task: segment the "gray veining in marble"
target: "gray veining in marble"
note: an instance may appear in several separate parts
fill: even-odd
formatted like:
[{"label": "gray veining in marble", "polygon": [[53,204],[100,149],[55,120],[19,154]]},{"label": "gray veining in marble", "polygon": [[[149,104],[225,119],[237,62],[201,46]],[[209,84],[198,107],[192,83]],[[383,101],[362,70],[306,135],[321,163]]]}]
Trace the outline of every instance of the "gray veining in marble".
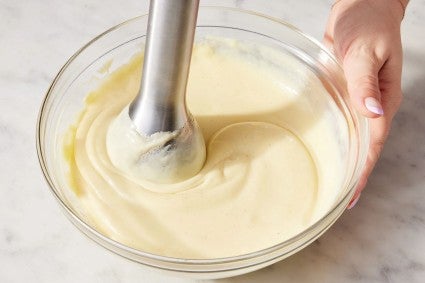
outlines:
[{"label": "gray veining in marble", "polygon": [[[65,60],[91,38],[110,27],[147,11],[147,4],[139,0],[114,1],[110,0],[74,1],[37,0],[32,1],[0,0],[0,282],[197,282],[161,274],[119,257],[94,244],[73,227],[61,212],[42,177],[37,161],[35,147],[35,124],[40,104],[50,82]],[[311,245],[294,256],[267,268],[244,276],[217,281],[220,282],[425,282],[425,31],[425,0],[411,0],[402,28],[405,54],[403,85],[405,99],[394,122],[392,131],[380,161],[357,207],[345,213],[329,231]],[[237,1],[221,0],[216,2],[259,11],[290,22],[317,38],[321,39],[331,0],[294,0],[280,1],[255,0]]]}]

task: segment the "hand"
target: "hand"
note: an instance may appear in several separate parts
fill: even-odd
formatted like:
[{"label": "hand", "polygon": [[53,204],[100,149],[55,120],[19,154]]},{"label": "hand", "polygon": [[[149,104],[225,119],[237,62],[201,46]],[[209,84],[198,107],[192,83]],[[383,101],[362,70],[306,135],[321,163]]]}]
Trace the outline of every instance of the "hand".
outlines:
[{"label": "hand", "polygon": [[401,87],[402,49],[400,33],[400,25],[404,15],[404,11],[407,4],[407,0],[340,0],[335,3],[331,11],[324,38],[325,43],[335,54],[342,63],[347,83],[347,87],[351,102],[355,109],[370,120],[370,146],[366,164],[361,176],[353,198],[347,208],[353,207],[358,200],[370,174],[378,159],[390,129],[392,120],[399,107],[402,97]]}]

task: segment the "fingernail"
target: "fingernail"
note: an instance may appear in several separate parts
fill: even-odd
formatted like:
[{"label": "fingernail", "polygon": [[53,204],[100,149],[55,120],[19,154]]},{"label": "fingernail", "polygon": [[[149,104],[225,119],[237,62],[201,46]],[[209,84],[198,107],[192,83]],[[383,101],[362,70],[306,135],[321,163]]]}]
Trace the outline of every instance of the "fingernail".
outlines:
[{"label": "fingernail", "polygon": [[361,192],[355,199],[351,200],[351,201],[347,207],[348,210],[352,209],[357,203],[358,202],[361,195]]},{"label": "fingernail", "polygon": [[367,109],[371,112],[379,115],[383,115],[384,113],[383,109],[379,101],[373,97],[367,97],[365,100],[365,105]]}]

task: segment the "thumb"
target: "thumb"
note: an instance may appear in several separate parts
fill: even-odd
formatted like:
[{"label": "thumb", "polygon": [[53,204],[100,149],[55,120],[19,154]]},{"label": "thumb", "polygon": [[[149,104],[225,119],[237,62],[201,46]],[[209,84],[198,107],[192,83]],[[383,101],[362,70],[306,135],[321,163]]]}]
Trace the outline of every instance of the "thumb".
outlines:
[{"label": "thumb", "polygon": [[352,48],[346,54],[343,62],[345,75],[347,82],[347,86],[351,101],[356,109],[363,115],[370,118],[376,118],[383,115],[383,108],[381,104],[381,94],[378,75],[382,65],[373,53],[362,48]]}]

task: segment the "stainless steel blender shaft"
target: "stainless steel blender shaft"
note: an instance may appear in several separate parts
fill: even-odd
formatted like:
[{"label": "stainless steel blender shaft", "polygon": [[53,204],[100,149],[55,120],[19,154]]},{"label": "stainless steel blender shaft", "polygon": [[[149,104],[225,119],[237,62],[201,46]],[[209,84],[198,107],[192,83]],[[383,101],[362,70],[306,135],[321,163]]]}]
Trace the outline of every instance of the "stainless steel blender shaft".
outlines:
[{"label": "stainless steel blender shaft", "polygon": [[199,0],[151,0],[142,79],[139,93],[129,107],[129,115],[140,134],[151,135],[157,132],[171,132],[183,127],[190,117],[186,105],[185,96],[195,30],[199,4]]}]

